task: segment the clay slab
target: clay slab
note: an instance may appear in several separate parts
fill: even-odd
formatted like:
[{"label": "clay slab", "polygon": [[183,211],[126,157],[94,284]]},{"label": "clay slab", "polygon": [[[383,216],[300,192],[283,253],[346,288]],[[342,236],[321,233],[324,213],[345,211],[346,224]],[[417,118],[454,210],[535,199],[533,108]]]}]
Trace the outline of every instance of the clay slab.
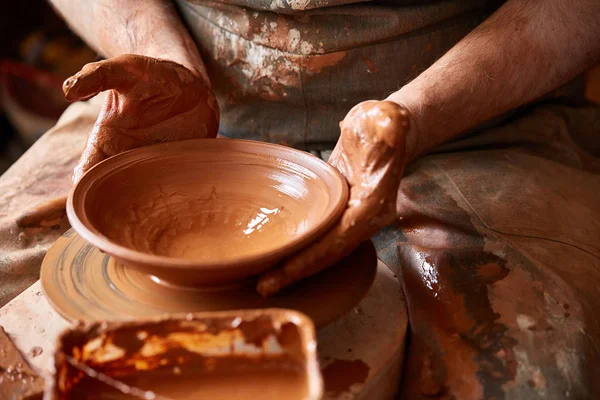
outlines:
[{"label": "clay slab", "polygon": [[191,399],[232,400],[265,399],[316,400],[321,398],[323,387],[317,359],[314,327],[308,317],[296,312],[279,309],[193,314],[143,321],[96,323],[69,329],[59,336],[54,359],[55,374],[46,392],[45,399],[49,400],[117,398],[130,399]]}]

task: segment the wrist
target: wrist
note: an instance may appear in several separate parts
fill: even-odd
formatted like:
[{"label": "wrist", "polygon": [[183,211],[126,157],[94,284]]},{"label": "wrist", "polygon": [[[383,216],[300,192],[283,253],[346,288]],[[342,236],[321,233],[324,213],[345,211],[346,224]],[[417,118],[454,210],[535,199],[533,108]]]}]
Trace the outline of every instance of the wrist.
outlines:
[{"label": "wrist", "polygon": [[182,43],[178,46],[161,46],[154,43],[152,45],[146,46],[137,50],[137,54],[141,54],[150,57],[172,61],[181,65],[190,70],[193,74],[202,79],[210,87],[211,87],[209,78],[206,69],[196,48],[195,47],[187,46]]},{"label": "wrist", "polygon": [[421,113],[421,104],[416,93],[411,93],[403,88],[388,96],[386,100],[394,102],[407,110],[409,117],[409,129],[406,138],[406,157],[408,163],[413,161],[420,156],[428,152],[431,148],[426,144],[429,142],[424,128],[424,124],[420,117]]}]

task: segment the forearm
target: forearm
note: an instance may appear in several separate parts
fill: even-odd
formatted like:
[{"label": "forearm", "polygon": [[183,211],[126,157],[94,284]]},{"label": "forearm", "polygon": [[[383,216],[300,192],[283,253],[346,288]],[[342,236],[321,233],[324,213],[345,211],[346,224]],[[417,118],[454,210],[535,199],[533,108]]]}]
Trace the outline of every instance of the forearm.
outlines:
[{"label": "forearm", "polygon": [[174,5],[170,1],[154,0],[137,1],[133,0],[97,0],[91,1],[49,0],[63,16],[75,32],[79,34],[90,46],[107,58],[125,54],[136,54],[171,60],[181,64],[190,69],[195,69],[208,81],[203,63],[195,45],[176,12]]},{"label": "forearm", "polygon": [[434,147],[483,122],[544,95],[572,79],[600,60],[600,3],[596,0],[509,0],[493,15],[472,32],[417,78],[389,97],[389,99],[403,104],[412,112],[418,132],[413,140],[411,158],[429,151]]}]

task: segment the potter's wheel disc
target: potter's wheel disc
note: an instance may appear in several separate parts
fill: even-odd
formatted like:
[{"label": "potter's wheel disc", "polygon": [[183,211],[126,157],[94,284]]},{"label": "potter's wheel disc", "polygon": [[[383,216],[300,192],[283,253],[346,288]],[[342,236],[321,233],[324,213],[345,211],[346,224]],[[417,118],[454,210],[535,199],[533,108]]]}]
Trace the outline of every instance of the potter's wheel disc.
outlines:
[{"label": "potter's wheel disc", "polygon": [[254,283],[237,284],[227,287],[197,289],[169,286],[146,274],[127,268],[88,243],[72,230],[68,230],[49,250],[41,267],[41,284],[50,304],[67,320],[108,320],[160,316],[167,314],[177,313],[275,307],[295,309],[309,315],[317,326],[325,325],[353,308],[368,291],[374,279],[377,266],[376,252],[371,242],[364,243],[352,254],[340,263],[278,295],[265,300],[256,293]]}]

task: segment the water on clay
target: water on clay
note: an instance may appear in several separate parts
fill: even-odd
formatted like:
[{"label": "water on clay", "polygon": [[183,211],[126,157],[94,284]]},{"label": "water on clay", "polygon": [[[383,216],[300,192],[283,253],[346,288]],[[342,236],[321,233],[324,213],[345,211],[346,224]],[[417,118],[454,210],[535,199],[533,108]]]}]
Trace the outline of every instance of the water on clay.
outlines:
[{"label": "water on clay", "polygon": [[[272,166],[248,163],[236,168],[225,162],[214,162],[204,171],[185,169],[180,165],[186,161],[176,158],[164,160],[165,164],[153,172],[152,181],[145,184],[137,183],[130,177],[143,175],[139,170],[145,168],[143,162],[118,172],[119,178],[112,177],[94,188],[90,197],[97,196],[95,201],[88,206],[93,224],[106,236],[119,244],[142,252],[197,261],[225,261],[264,253],[285,246],[320,221],[328,205],[329,195],[326,185],[309,171],[291,164],[274,172]],[[116,197],[107,193],[120,193]]]},{"label": "water on clay", "polygon": [[303,226],[287,226],[294,223],[293,218],[287,210],[278,207],[270,208],[252,204],[245,205],[235,201],[224,202],[220,205],[216,199],[215,202],[191,218],[187,227],[177,223],[171,224],[156,238],[154,250],[155,254],[192,260],[209,261],[216,259],[225,260],[251,254],[256,251],[257,242],[263,242],[275,248],[284,244],[289,238],[304,232]]}]

